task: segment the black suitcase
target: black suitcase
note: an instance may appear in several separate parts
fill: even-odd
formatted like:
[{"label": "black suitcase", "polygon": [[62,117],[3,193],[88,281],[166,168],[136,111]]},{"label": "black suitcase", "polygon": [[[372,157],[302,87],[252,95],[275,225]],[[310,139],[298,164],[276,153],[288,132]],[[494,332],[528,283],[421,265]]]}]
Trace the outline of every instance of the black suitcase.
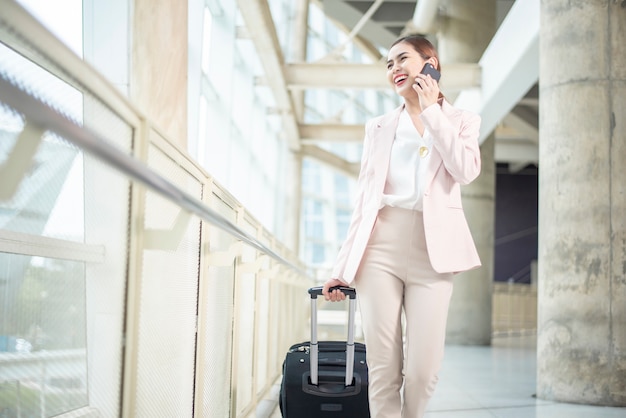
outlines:
[{"label": "black suitcase", "polygon": [[354,320],[356,308],[356,291],[351,288],[340,288],[349,298],[349,318],[347,342],[339,341],[317,341],[317,296],[321,295],[321,286],[309,289],[311,297],[311,341],[295,344],[289,349],[283,364],[283,374],[280,391],[279,405],[283,418],[311,418],[316,417],[369,418],[368,389],[368,374],[365,356],[365,348],[364,344],[354,342]]}]

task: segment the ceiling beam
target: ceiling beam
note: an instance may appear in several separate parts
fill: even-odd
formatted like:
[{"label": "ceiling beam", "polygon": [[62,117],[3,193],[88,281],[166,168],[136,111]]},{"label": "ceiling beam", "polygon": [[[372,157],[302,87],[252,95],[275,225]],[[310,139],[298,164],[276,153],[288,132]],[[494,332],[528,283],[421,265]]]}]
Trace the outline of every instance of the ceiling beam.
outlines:
[{"label": "ceiling beam", "polygon": [[538,129],[539,121],[539,113],[538,108],[519,104],[512,109],[511,113],[514,113],[514,115],[522,120],[529,125],[533,126]]},{"label": "ceiling beam", "polygon": [[539,98],[537,97],[523,97],[517,104],[522,105],[537,108],[539,107]]},{"label": "ceiling beam", "polygon": [[[381,53],[374,44],[360,35],[356,35],[353,40],[354,45],[372,60],[375,62],[379,61],[382,57]],[[330,20],[334,25],[346,35],[350,33],[351,29],[349,28],[339,20],[336,19],[329,15],[325,17]],[[310,3],[315,4],[319,9],[323,10],[324,8],[320,0],[310,0]],[[326,59],[336,59],[336,56],[327,56],[319,60],[323,61]]]},{"label": "ceiling beam", "polygon": [[439,0],[418,0],[415,9],[411,22],[416,31],[423,34],[432,33],[433,25],[437,18],[439,4]]},{"label": "ceiling beam", "polygon": [[364,134],[364,124],[299,124],[299,130],[301,134],[301,142],[306,143],[325,141],[338,141],[343,142],[362,141]]},{"label": "ceiling beam", "polygon": [[301,151],[303,156],[313,158],[353,177],[357,177],[360,170],[360,163],[358,162],[354,163],[347,161],[333,153],[314,145],[302,145]]},{"label": "ceiling beam", "polygon": [[540,0],[526,0],[515,2],[489,44],[479,62],[483,69],[482,80],[482,87],[478,89],[471,89],[461,92],[454,104],[458,107],[470,110],[480,114],[482,118],[480,138],[481,143],[488,137],[502,120],[538,81],[539,73],[539,44]]},{"label": "ceiling beam", "polygon": [[[355,26],[364,14],[356,8],[352,6],[347,2],[334,0],[321,0],[321,8],[326,16],[341,21],[346,27],[351,28]],[[379,41],[381,45],[388,46],[396,40],[397,36],[372,20],[367,21],[360,30],[361,35],[368,39],[375,39]]]},{"label": "ceiling beam", "polygon": [[539,154],[537,145],[525,139],[509,139],[505,140],[498,138],[495,143],[495,158],[496,162],[521,163],[533,163],[537,164],[538,162]]},{"label": "ceiling beam", "polygon": [[515,174],[520,172],[530,164],[534,162],[514,162],[516,163],[511,163],[508,165],[508,169],[510,173]]},{"label": "ceiling beam", "polygon": [[522,117],[515,112],[511,112],[504,117],[503,121],[505,125],[510,127],[516,130],[522,135],[532,141],[533,143],[538,144],[539,140],[539,133],[538,129],[537,122],[533,123]]},{"label": "ceiling beam", "polygon": [[293,111],[294,107],[293,100],[287,88],[284,66],[284,59],[269,6],[267,0],[237,0],[238,6],[248,32],[252,34],[251,38],[263,66],[265,74],[272,74],[267,79],[267,83],[272,90],[283,121],[283,126],[290,149],[297,151],[300,147],[300,139],[297,124],[296,116]]},{"label": "ceiling beam", "polygon": [[[314,88],[359,89],[387,89],[391,87],[386,77],[386,68],[383,64],[336,63],[294,63],[285,65],[285,77],[288,88],[293,90]],[[469,88],[476,88],[480,86],[481,70],[479,64],[465,63],[442,64],[441,89],[446,92],[458,91]]]}]

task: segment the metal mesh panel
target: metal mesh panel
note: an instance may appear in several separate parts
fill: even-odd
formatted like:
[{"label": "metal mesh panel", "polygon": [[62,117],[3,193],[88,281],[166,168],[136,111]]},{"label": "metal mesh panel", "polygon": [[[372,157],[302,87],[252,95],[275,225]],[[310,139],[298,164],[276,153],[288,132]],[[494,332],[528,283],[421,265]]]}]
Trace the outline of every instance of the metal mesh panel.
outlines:
[{"label": "metal mesh panel", "polygon": [[237,416],[243,416],[242,413],[252,400],[252,396],[254,348],[254,337],[255,333],[254,326],[255,298],[255,275],[250,273],[242,273],[237,275],[237,310],[236,314],[238,327],[237,346],[238,344],[237,357]]},{"label": "metal mesh panel", "polygon": [[[27,116],[18,114],[2,104],[0,99],[0,166],[18,160],[17,169],[2,179],[2,187],[15,180],[17,188],[8,198],[0,201],[0,286],[0,411],[11,416],[51,416],[80,408],[94,416],[119,416],[121,377],[122,339],[127,257],[129,192],[129,181],[95,159],[85,156],[73,145],[52,133],[31,128]],[[0,74],[69,118],[98,133],[116,146],[130,153],[133,131],[131,127],[46,57],[43,53],[14,34],[0,18]],[[22,152],[28,143],[38,145],[33,155]]]},{"label": "metal mesh panel", "polygon": [[103,417],[118,416],[121,394],[124,320],[128,254],[129,181],[117,172],[90,156],[84,156],[85,212],[85,243],[103,250],[103,262],[87,263],[86,268],[87,325],[88,337],[89,393],[91,407],[96,409]]},{"label": "metal mesh panel", "polygon": [[84,263],[80,262],[12,254],[0,253],[0,276],[4,279],[0,290],[3,295],[0,346],[0,412],[6,416],[17,416],[18,411],[24,416],[51,416],[73,409],[87,405],[87,372],[85,338],[85,280]]},{"label": "metal mesh panel", "polygon": [[268,379],[268,356],[271,351],[269,346],[270,342],[269,338],[270,292],[270,283],[269,278],[260,279],[257,288],[258,292],[257,297],[257,305],[258,309],[256,323],[257,338],[255,344],[256,357],[257,361],[256,372],[256,395],[260,396],[262,390],[267,389]]},{"label": "metal mesh panel", "polygon": [[[146,198],[146,209],[143,266],[140,297],[139,350],[137,369],[137,388],[136,417],[175,416],[192,416],[193,396],[198,274],[200,239],[200,219],[186,215],[178,206],[148,191]],[[147,164],[190,194],[201,198],[202,185],[157,147],[150,146]]]},{"label": "metal mesh panel", "polygon": [[[244,245],[241,256],[241,263],[245,265],[245,272],[239,272],[236,276],[237,295],[236,302],[236,321],[238,333],[237,338],[237,357],[236,361],[237,369],[236,385],[237,389],[237,416],[242,416],[253,400],[254,377],[255,373],[254,367],[255,353],[257,348],[255,343],[256,275],[253,267],[257,256],[257,250]],[[240,223],[241,228],[252,236],[256,236],[256,228],[247,219]]]},{"label": "metal mesh panel", "polygon": [[[221,418],[231,416],[231,374],[233,334],[232,326],[234,311],[234,260],[228,257],[228,253],[235,241],[232,236],[218,229],[209,226],[210,253],[225,256],[210,260],[207,273],[204,277],[202,298],[204,302],[204,308],[200,322],[202,326],[198,333],[204,338],[201,349],[198,353],[198,372],[200,384],[200,404],[201,416],[209,418]],[[212,204],[213,209],[232,222],[236,221],[236,213],[232,207],[228,205],[215,195]]]},{"label": "metal mesh panel", "polygon": [[[179,206],[150,191],[145,194],[145,230],[138,232],[137,243],[144,246],[140,255],[128,251],[129,230],[138,231],[140,225],[129,225],[131,205],[130,182],[121,174],[53,133],[38,131],[28,118],[9,109],[0,99],[0,168],[16,158],[10,154],[29,140],[40,145],[19,174],[11,173],[18,181],[16,192],[0,203],[0,411],[11,416],[49,416],[56,415],[101,417],[120,416],[122,372],[124,312],[131,314],[130,354],[128,371],[128,413],[137,417],[201,415],[218,418],[254,413],[254,406],[268,386],[268,375],[279,371],[283,350],[276,351],[300,319],[291,317],[289,304],[272,303],[288,293],[288,285],[276,283],[253,267],[259,254],[228,234],[180,210]],[[45,52],[29,44],[12,29],[4,14],[0,13],[0,74],[124,152],[132,153],[134,131],[142,119],[90,76],[90,70],[73,61],[67,68],[104,95],[102,100],[64,71]],[[194,175],[184,168],[188,158],[154,133],[148,151],[148,165],[190,195],[202,198],[204,175]],[[210,198],[211,206],[234,224],[245,211],[223,190]],[[201,341],[195,342],[200,251],[203,265]],[[141,273],[127,285],[137,304],[126,307],[127,270]],[[258,223],[248,218],[242,227],[251,235],[257,236]],[[202,227],[208,230],[208,242],[200,242]],[[0,194],[10,178],[0,178]],[[116,112],[101,102],[115,103]],[[262,242],[274,241],[269,235],[263,235]]]}]

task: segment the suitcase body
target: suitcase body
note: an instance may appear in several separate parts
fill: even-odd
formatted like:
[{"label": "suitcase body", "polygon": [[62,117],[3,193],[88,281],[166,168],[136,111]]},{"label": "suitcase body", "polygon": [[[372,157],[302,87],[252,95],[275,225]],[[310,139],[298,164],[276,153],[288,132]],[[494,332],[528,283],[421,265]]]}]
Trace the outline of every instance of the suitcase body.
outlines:
[{"label": "suitcase body", "polygon": [[369,418],[368,390],[368,377],[365,344],[355,343],[353,331],[355,310],[354,297],[350,298],[348,341],[317,341],[316,298],[314,294],[319,288],[314,288],[309,291],[312,297],[311,317],[312,335],[311,341],[294,344],[288,351],[284,362],[279,404],[283,418],[304,418],[327,417],[356,418]]}]

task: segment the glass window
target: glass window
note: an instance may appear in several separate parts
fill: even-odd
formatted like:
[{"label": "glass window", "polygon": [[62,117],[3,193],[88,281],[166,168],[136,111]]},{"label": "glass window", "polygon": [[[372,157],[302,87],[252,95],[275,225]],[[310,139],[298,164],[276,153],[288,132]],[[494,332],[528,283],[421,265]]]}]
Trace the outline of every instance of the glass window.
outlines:
[{"label": "glass window", "polygon": [[311,262],[314,264],[321,264],[325,262],[326,261],[325,252],[325,248],[322,244],[316,243],[311,243]]},{"label": "glass window", "polygon": [[321,190],[321,169],[320,164],[310,159],[304,158],[302,166],[302,187],[304,193],[319,193]]},{"label": "glass window", "polygon": [[337,231],[336,240],[341,243],[346,239],[350,222],[351,216],[352,211],[348,209],[337,209],[336,212],[337,227]]},{"label": "glass window", "polygon": [[339,173],[334,173],[334,182],[335,200],[338,205],[346,206],[350,206],[350,195],[349,182],[347,176]]},{"label": "glass window", "polygon": [[16,417],[19,410],[23,416],[53,416],[88,405],[86,348],[85,267],[83,262],[70,261],[14,254],[0,253],[0,346],[3,357],[18,353],[11,360],[15,372],[10,379],[0,379],[0,411]]},{"label": "glass window", "polygon": [[319,201],[311,199],[305,199],[304,206],[305,213],[307,214],[305,218],[305,226],[304,231],[306,239],[310,239],[312,238],[322,240],[324,239],[323,204]]},{"label": "glass window", "polygon": [[210,53],[211,37],[212,23],[213,17],[209,9],[205,6],[204,11],[203,21],[202,44],[202,57],[201,64],[203,74],[209,74]]},{"label": "glass window", "polygon": [[83,57],[83,38],[82,34],[83,10],[83,4],[82,0],[58,0],[52,1],[30,0],[19,0],[19,3],[41,22],[65,44],[79,56]]}]

